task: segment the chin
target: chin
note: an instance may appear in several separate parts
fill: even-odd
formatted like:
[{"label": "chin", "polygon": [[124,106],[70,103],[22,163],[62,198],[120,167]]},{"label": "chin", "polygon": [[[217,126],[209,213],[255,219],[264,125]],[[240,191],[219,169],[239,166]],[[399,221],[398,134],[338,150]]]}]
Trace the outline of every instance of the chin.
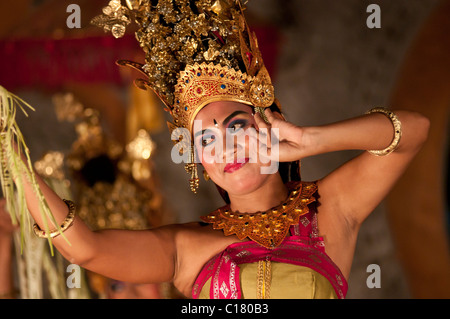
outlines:
[{"label": "chin", "polygon": [[239,171],[233,173],[225,176],[224,183],[225,184],[222,188],[226,190],[229,194],[242,195],[250,193],[258,189],[269,179],[270,175],[262,174],[259,171],[259,166],[257,171],[251,170],[251,169]]}]

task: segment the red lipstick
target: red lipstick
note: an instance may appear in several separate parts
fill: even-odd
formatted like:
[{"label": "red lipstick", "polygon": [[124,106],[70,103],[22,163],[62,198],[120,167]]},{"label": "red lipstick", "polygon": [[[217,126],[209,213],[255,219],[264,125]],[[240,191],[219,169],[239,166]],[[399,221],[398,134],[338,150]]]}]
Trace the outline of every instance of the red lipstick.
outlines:
[{"label": "red lipstick", "polygon": [[244,160],[236,160],[232,163],[229,163],[225,166],[224,171],[226,173],[232,173],[236,171],[245,165],[249,160],[249,158],[245,158]]}]

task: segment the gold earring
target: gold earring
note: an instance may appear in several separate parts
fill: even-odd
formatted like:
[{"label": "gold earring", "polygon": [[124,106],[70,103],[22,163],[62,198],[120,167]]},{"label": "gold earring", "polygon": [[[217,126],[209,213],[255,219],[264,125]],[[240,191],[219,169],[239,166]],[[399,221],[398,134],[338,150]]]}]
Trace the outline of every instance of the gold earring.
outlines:
[{"label": "gold earring", "polygon": [[209,181],[210,180],[210,176],[208,174],[206,170],[203,170],[203,176],[205,180],[205,181]]},{"label": "gold earring", "polygon": [[191,177],[189,181],[191,191],[195,194],[197,194],[197,190],[199,186],[199,180],[197,172],[197,165],[195,162],[195,157],[194,148],[191,144],[190,153],[190,163],[185,164],[185,169],[187,173],[191,175]]}]

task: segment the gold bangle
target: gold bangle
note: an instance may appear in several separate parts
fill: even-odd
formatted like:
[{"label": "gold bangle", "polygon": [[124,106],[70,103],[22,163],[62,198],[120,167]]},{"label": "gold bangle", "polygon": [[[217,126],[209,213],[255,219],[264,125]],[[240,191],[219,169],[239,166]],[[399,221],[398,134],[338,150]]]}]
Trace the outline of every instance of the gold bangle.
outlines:
[{"label": "gold bangle", "polygon": [[387,116],[391,121],[394,128],[394,137],[390,145],[386,148],[382,150],[368,150],[369,153],[376,156],[385,156],[391,153],[396,150],[399,144],[401,138],[402,132],[402,127],[401,123],[396,114],[384,108],[376,107],[366,112],[366,114],[381,113]]},{"label": "gold bangle", "polygon": [[34,232],[38,237],[43,238],[54,238],[61,234],[61,233],[65,231],[72,226],[74,221],[75,215],[75,205],[72,201],[64,199],[63,200],[68,207],[69,208],[69,212],[67,216],[64,220],[60,227],[60,229],[57,229],[53,230],[47,235],[45,231],[41,230],[37,224],[35,223],[33,227]]}]

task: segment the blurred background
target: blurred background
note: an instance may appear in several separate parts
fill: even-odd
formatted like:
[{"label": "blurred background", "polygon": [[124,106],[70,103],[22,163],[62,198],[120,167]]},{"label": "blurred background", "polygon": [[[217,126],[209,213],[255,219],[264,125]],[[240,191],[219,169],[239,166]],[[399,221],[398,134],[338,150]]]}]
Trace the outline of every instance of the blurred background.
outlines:
[{"label": "blurred background", "polygon": [[[298,125],[320,125],[360,115],[376,105],[418,111],[429,117],[432,123],[429,140],[392,192],[368,219],[361,229],[349,283],[348,298],[450,298],[448,151],[450,91],[450,0],[250,0],[246,18],[257,33],[264,59],[272,76],[276,92],[288,120]],[[34,161],[48,179],[59,180],[59,188],[68,190],[87,207],[94,207],[96,198],[106,195],[109,205],[85,216],[97,228],[117,227],[117,221],[125,228],[154,227],[168,223],[193,221],[224,204],[214,186],[201,178],[199,194],[192,194],[183,165],[174,164],[170,157],[171,144],[166,122],[170,118],[154,95],[135,88],[132,82],[138,75],[114,65],[117,59],[127,59],[142,63],[143,55],[131,31],[119,40],[88,23],[108,4],[108,0],[16,0],[0,2],[0,84],[35,107],[28,117],[18,114],[18,120]],[[302,180],[318,180],[357,154],[350,151],[322,155],[302,160]],[[118,283],[106,283],[107,279],[91,276],[90,281],[96,296],[109,297],[105,291],[111,286],[119,292]],[[369,264],[379,264],[381,271],[381,288],[368,288],[366,283]],[[367,28],[366,21],[370,14],[365,11],[371,3],[381,7],[381,28]],[[66,23],[71,13],[66,10],[70,4],[78,4],[81,10],[81,27],[69,29]],[[126,193],[128,202],[120,210],[122,215],[113,215],[109,208],[117,208],[117,196]],[[151,287],[149,298],[177,298],[176,292],[156,292],[159,288]],[[124,216],[133,209],[136,215]],[[20,282],[20,271],[14,272]]]}]

